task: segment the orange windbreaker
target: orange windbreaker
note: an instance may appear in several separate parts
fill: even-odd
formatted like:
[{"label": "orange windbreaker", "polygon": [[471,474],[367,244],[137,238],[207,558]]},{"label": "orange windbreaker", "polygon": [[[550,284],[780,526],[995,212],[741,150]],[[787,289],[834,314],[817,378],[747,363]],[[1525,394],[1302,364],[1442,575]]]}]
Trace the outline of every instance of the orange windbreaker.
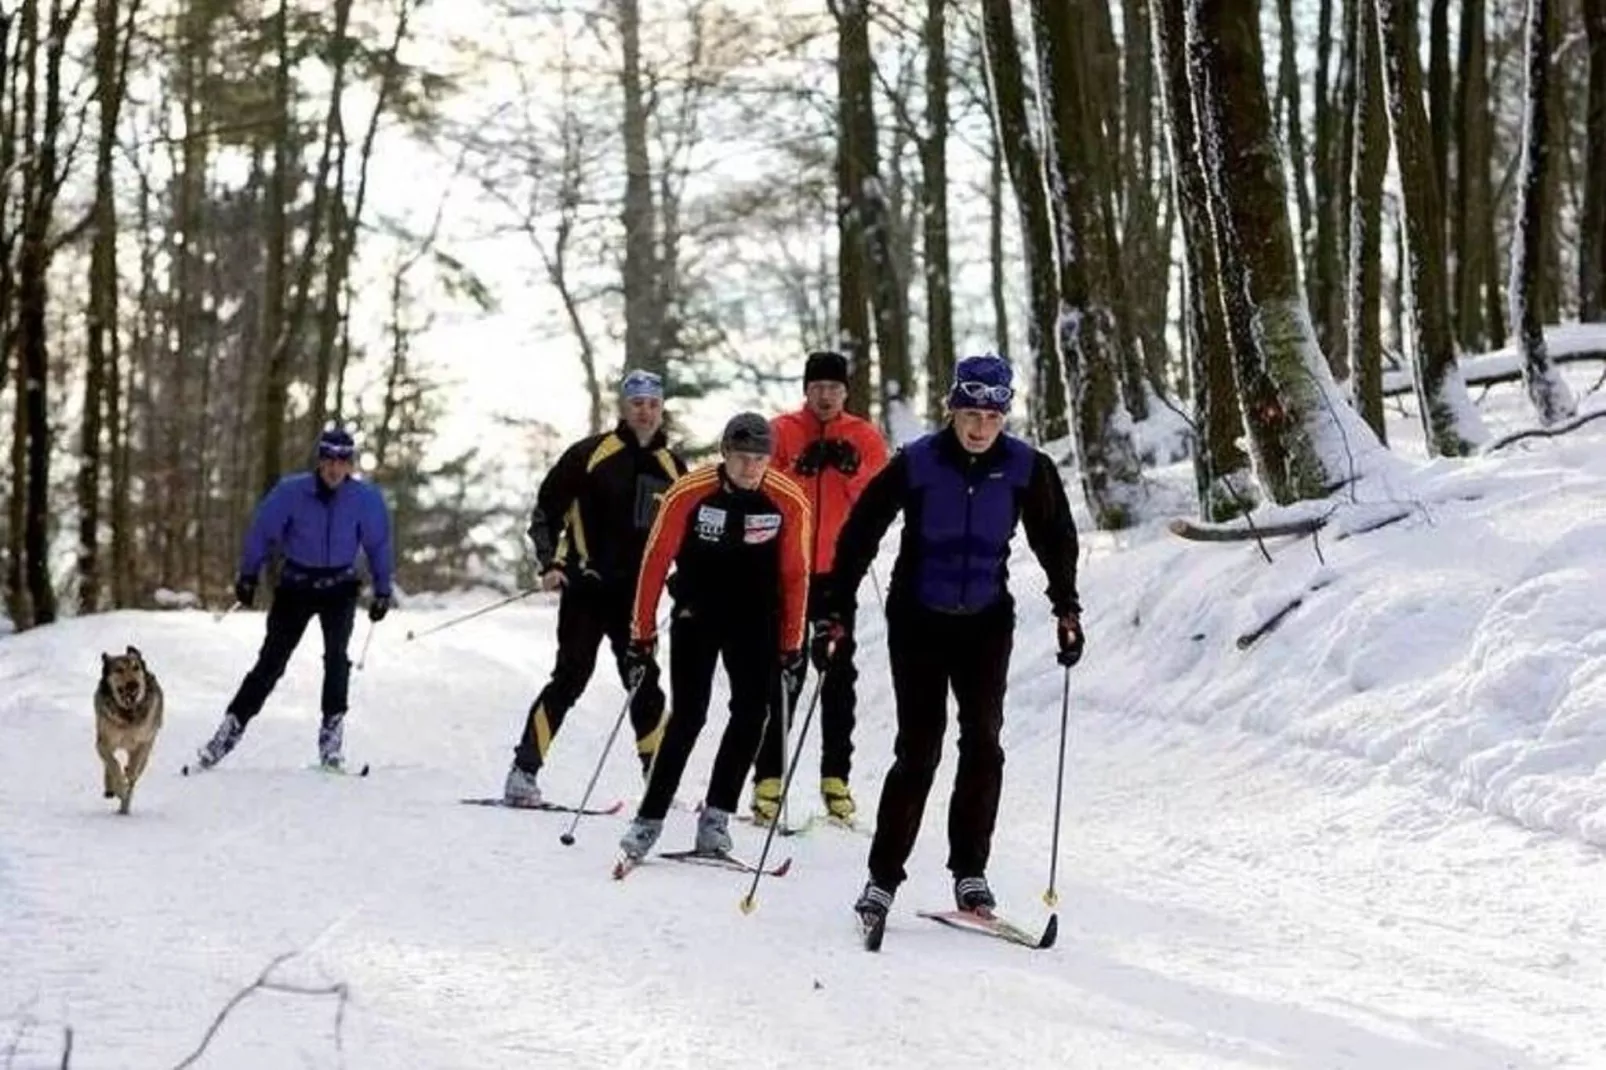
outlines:
[{"label": "orange windbreaker", "polygon": [[[829,573],[833,567],[837,538],[850,510],[867,484],[887,463],[889,453],[879,432],[871,422],[845,412],[830,423],[823,423],[807,407],[773,418],[771,424],[774,442],[770,468],[784,471],[803,489],[811,505],[815,537],[810,553],[814,574]],[[816,473],[799,473],[796,466],[814,440],[845,440],[857,452],[860,462],[857,471],[849,477],[832,465],[821,466]]]}]

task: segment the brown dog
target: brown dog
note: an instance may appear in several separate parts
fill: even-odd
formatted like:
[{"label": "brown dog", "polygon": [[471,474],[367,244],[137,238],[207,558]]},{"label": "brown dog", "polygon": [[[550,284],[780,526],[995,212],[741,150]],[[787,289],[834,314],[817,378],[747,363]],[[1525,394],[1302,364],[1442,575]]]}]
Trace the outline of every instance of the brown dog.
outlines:
[{"label": "brown dog", "polygon": [[[134,786],[144,770],[163,720],[164,702],[160,686],[137,649],[130,645],[123,655],[103,654],[101,679],[94,698],[97,733],[97,750],[104,765],[104,797],[120,799],[119,813],[128,814]],[[119,762],[115,753],[120,750],[126,754],[126,765]]]}]

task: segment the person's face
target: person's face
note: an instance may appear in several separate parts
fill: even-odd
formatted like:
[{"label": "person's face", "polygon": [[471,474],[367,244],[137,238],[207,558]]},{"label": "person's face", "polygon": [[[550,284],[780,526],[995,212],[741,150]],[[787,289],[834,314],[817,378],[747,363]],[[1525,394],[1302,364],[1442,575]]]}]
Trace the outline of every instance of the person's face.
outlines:
[{"label": "person's face", "polygon": [[317,469],[320,479],[328,486],[333,488],[338,486],[351,475],[354,467],[352,459],[347,458],[322,457],[317,461]]},{"label": "person's face", "polygon": [[745,490],[753,490],[757,488],[763,477],[770,460],[769,455],[740,451],[729,451],[724,454],[726,474],[734,485]]},{"label": "person's face", "polygon": [[1002,432],[1005,421],[1005,414],[992,410],[964,408],[952,410],[953,424],[960,442],[965,451],[976,454],[983,453],[991,447]]},{"label": "person's face", "polygon": [[663,399],[652,397],[634,397],[625,399],[621,403],[622,419],[635,434],[644,441],[656,434],[663,424]]},{"label": "person's face", "polygon": [[833,420],[842,414],[848,393],[846,385],[833,381],[815,381],[807,384],[805,388],[806,407],[823,423]]}]

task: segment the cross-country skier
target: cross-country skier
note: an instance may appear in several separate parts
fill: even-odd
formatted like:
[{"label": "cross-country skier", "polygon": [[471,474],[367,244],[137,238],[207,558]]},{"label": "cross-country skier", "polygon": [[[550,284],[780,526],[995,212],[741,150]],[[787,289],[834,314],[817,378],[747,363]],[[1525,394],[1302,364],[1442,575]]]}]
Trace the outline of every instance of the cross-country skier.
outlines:
[{"label": "cross-country skier", "polygon": [[[625,376],[620,387],[620,422],[612,431],[582,439],[568,448],[541,483],[529,530],[545,590],[561,590],[557,628],[558,649],[551,678],[529,709],[504,786],[504,803],[516,806],[538,806],[543,802],[537,776],[567,713],[579,699],[593,674],[600,644],[607,637],[621,676],[629,687],[626,665],[631,605],[644,548],[660,502],[672,482],[686,472],[686,463],[665,444],[663,382],[657,374],[635,369]],[[645,775],[661,737],[665,703],[655,660],[647,659],[629,708],[638,754]]]},{"label": "cross-country skier", "polygon": [[741,413],[731,419],[722,435],[723,462],[683,476],[668,492],[649,540],[635,597],[630,654],[633,674],[647,672],[655,651],[655,614],[671,563],[675,568],[669,668],[674,709],[637,814],[620,844],[627,859],[639,862],[655,844],[688,759],[706,719],[717,659],[723,660],[730,689],[730,715],[712,769],[696,836],[696,851],[720,855],[732,850],[728,825],[776,695],[777,672],[782,693],[791,695],[801,688],[805,664],[802,649],[808,581],[809,504],[794,482],[769,467],[772,442],[769,424],[756,413]]},{"label": "cross-country skier", "polygon": [[[812,352],[806,359],[804,373],[805,405],[770,421],[775,442],[771,465],[792,477],[810,498],[814,534],[808,620],[818,622],[825,614],[818,595],[828,588],[838,535],[849,510],[870,480],[887,462],[887,449],[880,434],[870,422],[846,412],[849,367],[846,358],[837,352]],[[820,790],[829,815],[842,821],[852,821],[856,809],[849,785],[857,671],[854,663],[853,606],[844,607],[833,655],[821,629],[811,626],[810,657],[817,671],[824,673],[820,698],[821,732]],[[779,812],[786,745],[779,716],[770,718],[755,766],[752,808],[755,819],[767,825]]]},{"label": "cross-country skier", "polygon": [[254,665],[244,678],[214,736],[198,750],[199,767],[213,766],[233,749],[274,688],[313,617],[318,618],[324,641],[324,665],[318,745],[321,765],[335,770],[343,766],[343,724],[346,713],[350,665],[348,650],[361,585],[355,562],[361,549],[373,581],[368,616],[373,623],[382,620],[392,606],[392,553],[390,519],[382,494],[373,484],[352,477],[357,452],[352,436],[341,428],[324,430],[317,443],[315,471],[287,475],[260,501],[244,543],[234,590],[237,602],[249,608],[255,601],[260,569],[274,552],[282,556],[282,566],[266,622],[266,635]]},{"label": "cross-country skier", "polygon": [[941,754],[950,688],[957,704],[959,758],[948,816],[949,859],[959,909],[988,914],[996,904],[985,875],[1000,793],[1004,758],[999,739],[1016,612],[1007,583],[1007,560],[1016,523],[1024,524],[1029,545],[1043,568],[1059,640],[1061,664],[1077,662],[1084,644],[1076,586],[1077,538],[1064,487],[1050,457],[1002,430],[1013,394],[1009,364],[990,354],[959,361],[948,397],[951,425],[905,446],[867,487],[847,520],[837,545],[835,581],[826,602],[841,620],[890,523],[901,510],[906,518],[887,599],[888,641],[897,723],[894,760],[883,785],[869,860],[870,878],[854,908],[870,923],[885,917],[905,871]]}]

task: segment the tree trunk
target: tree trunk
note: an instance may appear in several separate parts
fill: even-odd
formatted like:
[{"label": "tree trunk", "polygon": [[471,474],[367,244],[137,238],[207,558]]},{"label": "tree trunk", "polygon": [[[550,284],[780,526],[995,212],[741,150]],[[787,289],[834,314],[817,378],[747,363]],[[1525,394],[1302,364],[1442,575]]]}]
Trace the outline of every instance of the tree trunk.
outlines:
[{"label": "tree trunk", "polygon": [[1389,156],[1389,147],[1378,40],[1373,0],[1352,0],[1356,11],[1356,31],[1354,35],[1355,109],[1350,187],[1348,277],[1346,319],[1350,353],[1348,363],[1353,375],[1351,395],[1354,405],[1381,442],[1386,440],[1382,386],[1381,290],[1382,260],[1383,192]]},{"label": "tree trunk", "polygon": [[661,345],[662,319],[658,303],[657,225],[648,137],[649,106],[641,66],[641,20],[639,0],[618,0],[617,10],[622,46],[620,77],[622,96],[622,130],[626,171],[623,211],[625,238],[623,274],[626,366],[644,368],[670,379],[667,356]]},{"label": "tree trunk", "polygon": [[1509,291],[1511,321],[1516,332],[1525,388],[1542,424],[1548,426],[1574,416],[1577,403],[1559,371],[1549,359],[1541,318],[1540,295],[1549,206],[1552,136],[1549,108],[1554,102],[1550,85],[1550,31],[1554,24],[1551,14],[1552,0],[1529,0],[1526,33],[1526,100],[1521,175],[1518,186],[1517,221],[1512,246]]},{"label": "tree trunk", "polygon": [[[1292,0],[1277,0],[1280,35],[1280,57],[1278,87],[1279,107],[1286,141],[1298,215],[1296,248],[1299,264],[1311,264],[1312,213],[1311,199],[1307,182],[1307,156],[1305,148],[1299,73],[1297,62],[1297,39]],[[1257,4],[1259,0],[1246,0]]]},{"label": "tree trunk", "polygon": [[989,287],[992,307],[994,343],[994,351],[1012,364],[1011,355],[1008,298],[1004,259],[1004,221],[1005,153],[996,124],[989,124],[989,168],[987,189],[988,217]]},{"label": "tree trunk", "polygon": [[[1449,166],[1451,121],[1451,72],[1449,54],[1449,0],[1430,0],[1428,90],[1428,111],[1432,166],[1441,208],[1452,203]],[[1433,224],[1441,229],[1440,247],[1444,248],[1443,232],[1445,215],[1442,211]]]},{"label": "tree trunk", "polygon": [[996,134],[1013,186],[1024,253],[1029,314],[1027,324],[1028,359],[1032,368],[1032,431],[1040,442],[1061,438],[1070,433],[1064,371],[1056,340],[1058,328],[1058,301],[1052,226],[1044,183],[1044,165],[1027,116],[1020,59],[1022,52],[1014,29],[1009,0],[983,0],[982,12],[986,66]]},{"label": "tree trunk", "polygon": [[[1540,261],[1537,305],[1541,323],[1556,323],[1562,319],[1564,275],[1561,252],[1562,179],[1568,156],[1568,66],[1556,52],[1562,38],[1560,16],[1567,0],[1548,0],[1546,34],[1549,55],[1547,59],[1555,68],[1546,79],[1547,91],[1545,136],[1547,140],[1543,201],[1550,218],[1540,232]],[[1513,318],[1513,331],[1520,333],[1521,329]],[[1522,210],[1514,204],[1513,211],[1515,215]]]},{"label": "tree trunk", "polygon": [[1419,404],[1429,455],[1456,456],[1468,454],[1486,438],[1481,421],[1471,402],[1458,367],[1450,330],[1442,219],[1442,203],[1434,172],[1431,141],[1424,109],[1415,29],[1409,0],[1376,0],[1377,22],[1392,140],[1403,196],[1402,215],[1409,289],[1410,342]]},{"label": "tree trunk", "polygon": [[100,506],[104,435],[102,419],[108,395],[115,395],[118,371],[115,358],[117,327],[116,207],[113,183],[118,115],[124,91],[121,37],[118,16],[119,0],[96,0],[95,71],[99,109],[99,137],[97,141],[93,238],[90,268],[86,355],[77,492],[79,513],[78,600],[80,613],[99,609],[102,580],[99,551]]},{"label": "tree trunk", "polygon": [[284,429],[289,381],[289,345],[277,345],[274,340],[289,329],[286,320],[288,234],[290,225],[293,120],[291,91],[288,0],[279,0],[273,28],[276,36],[275,103],[274,165],[268,189],[265,282],[260,337],[268,350],[261,409],[262,444],[260,489],[265,492],[277,483],[284,469]]},{"label": "tree trunk", "polygon": [[1184,325],[1195,422],[1194,466],[1201,518],[1207,521],[1229,520],[1255,504],[1248,458],[1237,442],[1243,433],[1243,417],[1233,379],[1231,352],[1210,223],[1208,185],[1197,153],[1194,106],[1187,79],[1184,0],[1156,0],[1153,11],[1154,51],[1161,74],[1159,82],[1184,250]]},{"label": "tree trunk", "polygon": [[1588,44],[1588,77],[1583,219],[1580,227],[1579,286],[1580,319],[1591,322],[1606,319],[1606,0],[1582,0]]},{"label": "tree trunk", "polygon": [[[20,628],[26,620],[27,603],[23,580],[23,503],[25,495],[26,415],[24,404],[24,382],[20,354],[14,364],[9,360],[11,347],[4,342],[10,337],[15,289],[12,252],[17,237],[10,224],[12,183],[0,181],[0,388],[9,380],[13,386],[12,434],[9,446],[9,475],[6,486],[7,506],[4,600],[6,615]],[[0,175],[12,175],[16,157],[18,100],[16,68],[12,64],[11,34],[18,15],[0,10],[0,105],[0,163]]]},{"label": "tree trunk", "polygon": [[1322,0],[1322,28],[1318,43],[1318,105],[1316,115],[1316,164],[1319,179],[1315,192],[1316,236],[1312,271],[1316,287],[1309,297],[1319,340],[1335,379],[1342,385],[1350,382],[1353,373],[1348,359],[1345,280],[1349,241],[1349,186],[1355,105],[1355,32],[1359,0],[1345,2],[1342,9],[1339,73],[1330,99],[1326,87],[1331,41],[1331,0]]},{"label": "tree trunk", "polygon": [[1454,215],[1455,275],[1455,329],[1460,348],[1466,352],[1482,351],[1489,337],[1485,329],[1483,290],[1487,275],[1485,229],[1489,212],[1489,110],[1485,32],[1485,0],[1462,0],[1460,25],[1459,70],[1456,100],[1456,171]]},{"label": "tree trunk", "polygon": [[1211,195],[1210,208],[1227,303],[1241,302],[1255,326],[1251,339],[1234,337],[1235,362],[1257,474],[1269,497],[1280,503],[1322,496],[1354,475],[1355,455],[1377,446],[1374,438],[1341,400],[1316,340],[1297,271],[1282,160],[1263,80],[1257,4],[1240,0],[1191,0],[1187,28],[1190,86],[1194,94]]},{"label": "tree trunk", "polygon": [[1122,276],[1143,282],[1127,288],[1126,304],[1141,362],[1141,377],[1148,390],[1143,400],[1145,414],[1149,407],[1148,393],[1160,398],[1169,395],[1167,380],[1169,357],[1164,337],[1170,272],[1170,217],[1157,200],[1162,184],[1157,164],[1155,111],[1157,88],[1151,24],[1151,0],[1123,0],[1124,78],[1125,86],[1123,192],[1124,211],[1121,219],[1119,257]]},{"label": "tree trunk", "polygon": [[927,302],[926,418],[929,425],[941,425],[946,396],[955,361],[948,228],[946,155],[948,136],[948,58],[946,44],[946,0],[928,0],[925,29],[927,121],[925,137],[921,143],[924,267]]},{"label": "tree trunk", "polygon": [[1039,77],[1039,126],[1045,132],[1050,214],[1053,218],[1059,303],[1058,347],[1073,401],[1071,409],[1083,488],[1096,526],[1110,531],[1135,524],[1143,494],[1140,463],[1126,422],[1119,417],[1118,355],[1114,346],[1108,288],[1099,254],[1101,239],[1097,214],[1098,139],[1087,83],[1088,70],[1077,50],[1079,28],[1088,24],[1081,0],[1033,0],[1031,7]]},{"label": "tree trunk", "polygon": [[857,2],[832,10],[838,21],[837,103],[838,109],[837,188],[838,224],[839,350],[850,359],[849,410],[862,417],[869,417],[874,394],[870,340],[869,289],[860,198],[865,181],[873,172],[867,169],[875,146],[862,144],[863,128],[857,117],[856,87],[862,80],[850,69],[858,52],[849,45],[850,34],[868,34],[867,14]]}]

